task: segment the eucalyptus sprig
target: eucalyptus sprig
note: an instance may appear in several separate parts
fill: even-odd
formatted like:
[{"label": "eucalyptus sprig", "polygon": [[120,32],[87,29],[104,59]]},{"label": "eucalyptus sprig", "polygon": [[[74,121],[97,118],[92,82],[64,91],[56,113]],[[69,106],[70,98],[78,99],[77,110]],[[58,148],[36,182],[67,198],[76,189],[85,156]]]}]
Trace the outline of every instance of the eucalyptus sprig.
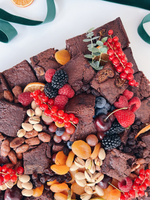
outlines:
[{"label": "eucalyptus sprig", "polygon": [[[107,41],[107,37],[102,38],[102,39],[101,41],[99,36],[95,36],[94,38],[94,34],[93,32],[94,28],[92,28],[88,30],[86,34],[87,39],[84,39],[83,42],[91,42],[91,43],[87,45],[88,50],[92,53],[91,54],[87,54],[83,56],[89,59],[90,66],[91,65],[95,70],[99,70],[103,68],[104,67],[100,65],[101,61],[107,62],[104,60],[102,60],[101,55],[102,57],[102,53],[107,53],[107,46],[103,45],[105,44],[103,43]],[[98,60],[94,59],[97,57],[98,57]]]}]

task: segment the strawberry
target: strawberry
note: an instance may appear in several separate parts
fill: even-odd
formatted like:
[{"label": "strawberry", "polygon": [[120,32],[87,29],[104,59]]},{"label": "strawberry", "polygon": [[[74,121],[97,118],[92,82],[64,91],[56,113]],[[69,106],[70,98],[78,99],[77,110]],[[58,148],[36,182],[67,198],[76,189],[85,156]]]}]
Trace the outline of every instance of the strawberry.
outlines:
[{"label": "strawberry", "polygon": [[72,98],[75,94],[74,90],[73,90],[69,84],[65,84],[63,87],[58,90],[58,94],[67,96],[68,98]]},{"label": "strawberry", "polygon": [[45,80],[50,83],[51,82],[52,82],[53,75],[55,74],[56,70],[54,69],[48,69],[45,74]]},{"label": "strawberry", "polygon": [[63,95],[58,95],[55,97],[54,104],[54,105],[58,107],[59,110],[63,110],[65,106],[68,102],[68,97]]},{"label": "strawberry", "polygon": [[130,109],[133,113],[134,112],[138,109],[140,108],[141,104],[141,102],[139,98],[137,97],[133,97],[129,102],[129,111]]},{"label": "strawberry", "polygon": [[123,97],[124,96],[128,99],[126,100],[130,100],[133,96],[133,92],[130,91],[126,89],[123,93]]},{"label": "strawberry", "polygon": [[118,108],[128,107],[128,101],[126,97],[121,95],[120,96],[118,100],[118,101],[115,102],[114,105],[117,109]]},{"label": "strawberry", "polygon": [[133,124],[135,119],[135,114],[130,110],[120,110],[115,112],[114,111],[114,115],[122,127],[126,128]]}]

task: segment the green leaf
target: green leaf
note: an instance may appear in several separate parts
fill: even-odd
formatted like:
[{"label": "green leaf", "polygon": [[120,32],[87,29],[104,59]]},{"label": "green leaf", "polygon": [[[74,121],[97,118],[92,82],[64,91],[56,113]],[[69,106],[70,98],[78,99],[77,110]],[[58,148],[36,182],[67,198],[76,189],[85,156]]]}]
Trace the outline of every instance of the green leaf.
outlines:
[{"label": "green leaf", "polygon": [[105,47],[103,47],[99,49],[99,52],[102,53],[107,53],[107,48]]},{"label": "green leaf", "polygon": [[90,59],[91,59],[95,56],[88,54],[87,54],[83,56]]},{"label": "green leaf", "polygon": [[88,50],[94,53],[97,52],[99,52],[99,49],[94,47],[92,48],[88,48]]},{"label": "green leaf", "polygon": [[103,66],[99,66],[99,61],[95,61],[97,62],[90,62],[90,64],[95,70],[99,70],[103,68]]},{"label": "green leaf", "polygon": [[94,43],[92,44],[88,44],[87,47],[89,48],[91,48],[97,45]]},{"label": "green leaf", "polygon": [[93,34],[95,33],[91,32],[87,34],[86,35],[87,38],[91,38],[95,35]]},{"label": "green leaf", "polygon": [[94,29],[94,27],[90,28],[87,32],[88,33],[92,32]]},{"label": "green leaf", "polygon": [[92,54],[95,56],[99,56],[100,54],[100,52],[96,52]]},{"label": "green leaf", "polygon": [[101,40],[103,43],[107,41],[108,37],[103,37],[105,38],[101,38],[103,39]]},{"label": "green leaf", "polygon": [[103,42],[102,42],[98,40],[96,43],[98,46],[103,46]]},{"label": "green leaf", "polygon": [[96,36],[91,39],[94,40],[95,40],[99,38],[99,36]]},{"label": "green leaf", "polygon": [[83,39],[83,42],[90,42],[92,40],[90,39]]}]

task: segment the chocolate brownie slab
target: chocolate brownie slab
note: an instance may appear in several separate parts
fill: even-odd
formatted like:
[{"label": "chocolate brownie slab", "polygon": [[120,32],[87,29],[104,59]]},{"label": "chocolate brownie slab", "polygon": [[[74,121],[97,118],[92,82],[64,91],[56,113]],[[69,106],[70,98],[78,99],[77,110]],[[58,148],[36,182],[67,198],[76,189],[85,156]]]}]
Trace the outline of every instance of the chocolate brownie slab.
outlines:
[{"label": "chocolate brownie slab", "polygon": [[86,85],[91,81],[95,74],[95,72],[87,60],[84,56],[84,55],[80,53],[69,61],[68,63],[61,67],[68,75],[69,79],[68,78],[68,82],[71,86],[76,92],[80,90],[82,87]]},{"label": "chocolate brownie slab", "polygon": [[37,55],[30,58],[33,69],[34,69],[39,82],[44,82],[45,80],[44,76],[46,71],[51,68],[56,69],[58,69],[61,65],[55,60],[55,56],[56,50],[52,48],[48,49],[47,50],[42,52]]},{"label": "chocolate brownie slab", "polygon": [[3,99],[4,93],[4,91],[9,91],[9,89],[8,84],[7,84],[5,79],[2,73],[0,73],[0,99]]},{"label": "chocolate brownie slab", "polygon": [[[114,31],[114,35],[118,36],[121,43],[121,47],[124,48],[128,47],[129,43],[129,39],[128,39],[127,35],[120,18],[116,18],[116,19],[98,28],[93,31],[94,32],[94,36],[99,36],[101,31],[101,34],[103,31],[103,37],[107,36],[108,30],[112,29]],[[86,34],[82,34],[82,35],[77,36],[70,39],[66,40],[66,47],[69,52],[73,58],[75,56],[80,52],[83,52],[81,53],[85,54],[89,53],[87,47],[87,43],[82,40],[86,38]]]},{"label": "chocolate brownie slab", "polygon": [[24,173],[27,174],[31,174],[35,171],[40,174],[42,174],[44,170],[45,169],[49,167],[51,161],[50,158],[50,148],[48,144],[46,143],[42,143],[42,144],[38,146],[38,147],[31,150],[27,152],[23,153],[24,169]]},{"label": "chocolate brownie slab", "polygon": [[20,128],[21,125],[25,117],[26,113],[21,106],[16,104],[10,103],[4,100],[0,100],[0,132],[8,136],[15,137],[17,136],[17,132]]},{"label": "chocolate brownie slab", "polygon": [[23,61],[15,66],[9,69],[4,71],[3,74],[5,78],[8,83],[8,84],[11,89],[15,86],[17,85],[22,87],[22,89],[29,83],[38,81],[37,80],[37,79],[29,64],[25,59],[24,61]]}]

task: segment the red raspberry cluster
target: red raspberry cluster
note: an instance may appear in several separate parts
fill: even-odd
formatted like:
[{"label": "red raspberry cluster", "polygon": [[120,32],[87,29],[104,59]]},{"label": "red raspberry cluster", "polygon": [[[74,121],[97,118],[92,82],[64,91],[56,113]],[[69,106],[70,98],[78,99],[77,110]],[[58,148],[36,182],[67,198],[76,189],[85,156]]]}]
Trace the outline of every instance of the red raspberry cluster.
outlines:
[{"label": "red raspberry cluster", "polygon": [[133,64],[132,63],[127,61],[127,58],[123,51],[121,47],[121,43],[119,42],[119,38],[116,36],[112,37],[113,33],[113,30],[109,30],[108,33],[109,37],[110,36],[107,41],[107,42],[104,43],[108,48],[107,54],[109,55],[109,59],[113,64],[115,68],[116,71],[120,74],[120,78],[126,80],[128,80],[128,84],[131,86],[134,86],[136,87],[140,84],[134,80],[134,75],[133,77],[134,71],[132,68]]},{"label": "red raspberry cluster", "polygon": [[44,94],[46,93],[39,91],[41,90],[36,90],[30,94],[33,99],[34,99],[36,104],[39,105],[40,109],[44,111],[44,113],[46,116],[50,116],[54,122],[58,122],[60,124],[64,123],[65,128],[70,127],[72,123],[72,125],[76,126],[77,123],[78,125],[79,119],[73,114],[68,114],[63,111],[58,109],[58,106],[54,105],[55,102],[54,99],[49,98]]},{"label": "red raspberry cluster", "polygon": [[20,166],[20,167],[17,168],[17,170],[10,168],[9,168],[5,165],[1,166],[3,167],[0,166],[0,185],[2,185],[6,183],[10,180],[15,183],[17,181],[18,175],[20,175],[24,173],[24,168]]},{"label": "red raspberry cluster", "polygon": [[148,189],[146,188],[150,186],[150,169],[145,169],[147,170],[141,169],[139,172],[139,176],[136,178],[135,179],[130,190],[128,191],[130,192],[125,192],[121,194],[120,200],[123,200],[132,199],[139,196],[140,197],[145,196],[145,190]]}]

